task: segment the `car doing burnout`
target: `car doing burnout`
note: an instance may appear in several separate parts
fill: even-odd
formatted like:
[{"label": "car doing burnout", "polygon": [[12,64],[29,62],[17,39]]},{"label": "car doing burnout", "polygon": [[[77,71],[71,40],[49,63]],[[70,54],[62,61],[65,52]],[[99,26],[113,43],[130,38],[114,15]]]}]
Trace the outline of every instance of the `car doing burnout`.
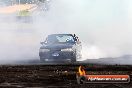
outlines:
[{"label": "car doing burnout", "polygon": [[78,38],[75,34],[50,34],[52,35],[48,35],[48,36],[44,42],[41,42],[42,45],[39,50],[40,61],[45,62],[51,61],[55,62],[54,61],[56,62],[61,61],[76,62],[77,59],[81,58],[81,47],[82,49],[81,43]]}]

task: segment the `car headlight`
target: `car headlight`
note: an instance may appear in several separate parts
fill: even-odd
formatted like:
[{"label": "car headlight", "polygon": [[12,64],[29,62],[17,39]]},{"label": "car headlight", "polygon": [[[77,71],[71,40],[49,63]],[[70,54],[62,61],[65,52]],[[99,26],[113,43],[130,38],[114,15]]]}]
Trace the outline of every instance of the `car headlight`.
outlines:
[{"label": "car headlight", "polygon": [[73,49],[71,48],[67,48],[65,49],[61,49],[61,51],[73,51]]},{"label": "car headlight", "polygon": [[49,52],[51,50],[47,49],[40,49],[40,52]]}]

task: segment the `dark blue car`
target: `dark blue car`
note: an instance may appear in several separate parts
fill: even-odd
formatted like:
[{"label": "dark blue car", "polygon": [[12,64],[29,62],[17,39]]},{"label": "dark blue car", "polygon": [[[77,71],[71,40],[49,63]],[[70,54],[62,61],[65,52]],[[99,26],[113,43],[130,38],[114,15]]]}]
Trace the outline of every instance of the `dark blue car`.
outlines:
[{"label": "dark blue car", "polygon": [[49,34],[44,42],[41,42],[42,45],[39,50],[40,61],[45,62],[49,62],[53,61],[54,62],[63,61],[72,62],[76,62],[77,59],[81,58],[81,43],[78,38],[75,34],[51,34],[50,36]]}]

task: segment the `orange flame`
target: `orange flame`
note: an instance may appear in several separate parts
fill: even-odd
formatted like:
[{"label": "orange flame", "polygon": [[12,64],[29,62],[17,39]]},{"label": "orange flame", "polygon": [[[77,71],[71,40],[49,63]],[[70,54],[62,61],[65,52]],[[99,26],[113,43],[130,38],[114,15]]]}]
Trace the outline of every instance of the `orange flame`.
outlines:
[{"label": "orange flame", "polygon": [[79,66],[79,69],[78,69],[80,76],[86,75],[86,73],[83,66]]}]

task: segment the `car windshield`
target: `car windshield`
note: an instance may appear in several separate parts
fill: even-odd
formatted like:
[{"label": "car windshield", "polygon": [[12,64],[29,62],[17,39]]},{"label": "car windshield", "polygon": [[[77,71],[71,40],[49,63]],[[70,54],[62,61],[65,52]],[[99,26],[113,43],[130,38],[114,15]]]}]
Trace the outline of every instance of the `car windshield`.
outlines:
[{"label": "car windshield", "polygon": [[74,43],[75,41],[72,35],[52,35],[48,36],[46,43],[47,42],[48,43]]}]

